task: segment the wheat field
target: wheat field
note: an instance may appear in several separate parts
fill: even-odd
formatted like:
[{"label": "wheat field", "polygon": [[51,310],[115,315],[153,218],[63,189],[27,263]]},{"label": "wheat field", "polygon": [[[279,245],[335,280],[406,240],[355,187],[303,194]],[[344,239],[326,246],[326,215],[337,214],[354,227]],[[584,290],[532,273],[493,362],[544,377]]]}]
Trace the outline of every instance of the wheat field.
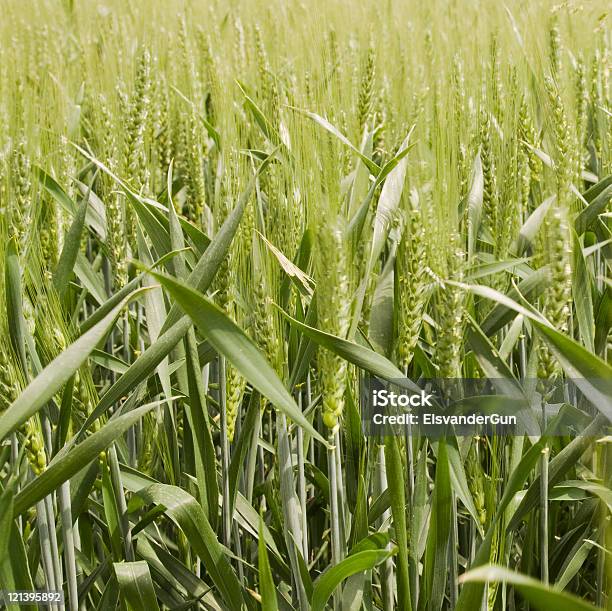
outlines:
[{"label": "wheat field", "polygon": [[[230,610],[439,611],[612,609],[612,436],[612,223],[609,5],[602,0],[583,2],[451,0],[412,1],[156,0],[4,0],[0,25],[0,586],[7,609],[33,608],[15,593],[62,592],[44,606],[54,610]],[[523,400],[541,404],[534,433],[512,435],[369,435],[364,428],[363,382],[373,376],[381,380],[497,379]],[[582,428],[574,435],[554,433],[558,414],[570,414]],[[561,389],[561,399],[546,391],[548,382]]]}]

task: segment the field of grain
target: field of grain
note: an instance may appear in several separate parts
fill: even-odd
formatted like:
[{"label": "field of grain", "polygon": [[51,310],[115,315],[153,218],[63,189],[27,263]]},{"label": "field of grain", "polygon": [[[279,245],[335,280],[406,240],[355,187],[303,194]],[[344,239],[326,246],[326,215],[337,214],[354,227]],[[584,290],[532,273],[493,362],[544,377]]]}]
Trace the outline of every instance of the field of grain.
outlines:
[{"label": "field of grain", "polygon": [[[414,0],[209,0],[4,0],[0,25],[0,586],[9,610],[27,608],[10,592],[62,591],[66,610],[199,610],[470,611],[611,609],[612,559],[612,392],[612,159],[610,151],[610,23],[605,2]],[[525,401],[542,403],[534,435],[365,435],[362,426],[361,386],[369,375],[383,380],[435,378],[500,379]],[[582,422],[578,436],[552,434],[558,409]],[[563,390],[561,400],[546,390],[550,381]]]}]

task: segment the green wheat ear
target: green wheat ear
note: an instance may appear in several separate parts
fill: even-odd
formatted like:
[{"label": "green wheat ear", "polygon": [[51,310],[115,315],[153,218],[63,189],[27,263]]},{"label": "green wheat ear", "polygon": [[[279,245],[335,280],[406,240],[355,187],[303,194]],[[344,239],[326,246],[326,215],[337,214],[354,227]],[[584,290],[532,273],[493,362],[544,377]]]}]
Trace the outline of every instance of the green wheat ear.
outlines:
[{"label": "green wheat ear", "polygon": [[423,315],[427,301],[427,289],[430,279],[427,273],[427,262],[426,233],[420,208],[418,206],[418,197],[415,193],[411,198],[401,239],[398,245],[396,256],[396,280],[398,287],[399,314],[397,348],[398,362],[402,371],[406,371],[412,360],[419,337],[422,323]]},{"label": "green wheat ear", "polygon": [[[343,233],[340,227],[332,224],[321,224],[317,233],[320,246],[317,265],[317,285],[319,289],[317,295],[317,311],[320,327],[333,335],[344,337],[348,331],[350,303],[348,293],[348,280],[345,255],[346,250]],[[319,350],[318,360],[320,371],[320,379],[323,396],[323,422],[330,430],[336,427],[344,411],[344,397],[346,385],[347,364],[345,360],[327,350]]]},{"label": "green wheat ear", "polygon": [[15,181],[12,183],[14,203],[10,219],[12,233],[17,237],[17,242],[22,250],[25,248],[25,244],[28,235],[31,229],[30,225],[33,205],[30,198],[32,186],[31,175],[31,163],[27,147],[27,142],[23,133],[19,138],[14,150],[12,157],[12,175]]}]

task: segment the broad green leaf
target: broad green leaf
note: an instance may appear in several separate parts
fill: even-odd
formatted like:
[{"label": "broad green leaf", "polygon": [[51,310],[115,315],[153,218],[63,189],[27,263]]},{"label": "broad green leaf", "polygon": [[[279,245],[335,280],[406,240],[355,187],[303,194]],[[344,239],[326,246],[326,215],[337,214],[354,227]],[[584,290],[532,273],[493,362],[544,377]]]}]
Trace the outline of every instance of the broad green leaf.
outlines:
[{"label": "broad green leaf", "polygon": [[394,257],[390,257],[386,263],[384,268],[378,279],[372,300],[369,325],[369,338],[374,348],[378,351],[382,352],[385,356],[390,357],[392,352],[393,334],[394,292]]},{"label": "broad green leaf", "polygon": [[572,480],[568,481],[564,481],[554,487],[557,490],[561,490],[574,489],[588,492],[592,495],[598,497],[607,507],[608,511],[612,513],[612,490],[601,484],[594,482],[578,480]]},{"label": "broad green leaf", "polygon": [[229,562],[224,549],[219,542],[206,517],[203,510],[195,498],[185,491],[177,487],[163,484],[153,484],[136,492],[135,496],[141,499],[145,502],[163,506],[166,514],[170,517],[183,532],[195,552],[202,560],[205,568],[229,609],[241,609],[243,602],[242,589],[234,571]]},{"label": "broad green leaf", "polygon": [[468,317],[467,339],[486,377],[493,379],[499,379],[504,386],[504,391],[511,396],[521,396],[523,393],[512,372],[497,352],[494,347],[475,321],[470,317]]},{"label": "broad green leaf", "polygon": [[103,509],[103,513],[108,531],[108,545],[111,553],[110,555],[112,560],[119,561],[123,559],[123,552],[120,511],[118,504],[118,499],[111,481],[110,469],[106,465],[101,470],[101,488]]},{"label": "broad green leaf", "polygon": [[239,482],[242,471],[257,420],[260,418],[260,407],[259,402],[260,396],[256,393],[252,393],[250,399],[246,413],[241,423],[240,434],[232,449],[232,454],[229,471],[230,507],[229,511],[232,516],[235,505]]},{"label": "broad green leaf", "polygon": [[[390,225],[395,219],[396,213],[402,196],[408,164],[408,158],[404,157],[388,175],[383,185],[379,199],[375,215],[371,250],[368,269],[372,270],[374,265],[380,254],[385,243]],[[400,147],[399,153],[407,149],[410,138],[414,129],[413,125]]]},{"label": "broad green leaf", "polygon": [[[34,587],[27,554],[22,535],[16,521],[12,518],[8,520],[8,546],[10,553],[0,555],[0,583],[4,590],[19,591],[17,590],[33,591]],[[23,605],[7,605],[7,611],[21,611]]]},{"label": "broad green leaf", "polygon": [[158,611],[159,608],[148,565],[145,561],[137,561],[133,562],[113,563],[114,572],[123,598],[128,604],[133,611]]},{"label": "broad green leaf", "polygon": [[481,583],[492,582],[503,582],[511,585],[536,609],[543,611],[549,611],[553,609],[557,611],[593,611],[596,607],[577,597],[546,585],[535,579],[515,572],[500,566],[486,565],[469,571],[460,578],[463,583],[477,582]]},{"label": "broad green leaf", "polygon": [[[541,438],[538,442],[531,447],[523,456],[521,460],[509,477],[494,516],[471,564],[472,569],[483,565],[489,561],[492,543],[496,525],[503,516],[506,509],[517,493],[521,490],[541,456],[541,451],[545,444],[545,439]],[[484,591],[484,585],[479,582],[467,582],[461,590],[455,611],[469,611],[480,608]]]},{"label": "broad green leaf", "polygon": [[[163,290],[158,286],[154,286],[151,277],[146,277],[142,283],[150,289],[144,294],[144,303],[147,325],[147,331],[152,345],[158,339],[162,325],[166,317],[166,309],[164,301]],[[138,225],[137,232],[137,240],[139,256],[142,261],[148,266],[153,266],[152,256],[142,232]],[[168,370],[168,360],[164,359],[157,367],[157,371],[164,392],[168,397],[171,393],[171,387],[170,376]],[[178,250],[182,248],[184,244],[177,245]]]},{"label": "broad green leaf", "polygon": [[465,278],[467,282],[472,282],[477,279],[495,274],[508,270],[514,270],[516,267],[526,263],[530,258],[522,258],[520,259],[511,259],[500,261],[496,261],[489,263],[484,263],[467,269],[465,273]]},{"label": "broad green leaf", "polygon": [[[87,194],[83,197],[69,230],[64,239],[64,245],[53,278],[53,284],[60,295],[64,294],[68,286],[69,280],[73,272],[74,268],[81,245],[83,232],[91,191],[91,183]],[[95,179],[95,174],[92,180],[92,184]]]},{"label": "broad green leaf", "polygon": [[[291,365],[292,367],[289,382],[289,388],[294,388],[296,384],[302,383],[306,380],[310,363],[316,352],[316,344],[307,336],[302,332],[299,336],[298,345],[295,356]],[[317,322],[316,291],[309,306],[305,317],[301,316],[306,324],[312,327]],[[300,316],[303,312],[296,307],[296,315]],[[292,325],[292,330],[296,332],[300,329]]]},{"label": "broad green leaf", "polygon": [[408,539],[406,516],[406,505],[404,469],[398,443],[398,437],[391,435],[385,438],[385,447],[386,471],[395,536],[398,548],[397,563],[397,598],[406,611],[412,610],[409,572]]},{"label": "broad green leaf", "polygon": [[[195,249],[194,253],[201,257],[211,241],[202,231],[191,222],[183,217],[177,215],[179,225],[184,233],[191,241]],[[159,224],[166,232],[170,233],[169,220],[169,207],[155,200],[143,197],[140,200],[150,215],[156,219]],[[169,202],[172,198],[167,198]]]},{"label": "broad green leaf", "polygon": [[158,337],[157,341],[150,346],[130,365],[128,369],[102,397],[81,428],[81,432],[85,431],[88,427],[119,400],[126,395],[139,384],[145,381],[155,371],[158,366],[184,336],[192,324],[188,317],[184,317],[167,331]]},{"label": "broad green leaf", "polygon": [[[40,184],[69,215],[73,217],[77,214],[78,207],[55,180],[41,168],[35,168]],[[107,239],[106,219],[93,208],[89,206],[86,213],[86,222],[98,235],[103,240]]]},{"label": "broad green leaf", "polygon": [[576,318],[581,339],[586,348],[591,352],[594,352],[594,343],[595,325],[592,296],[592,291],[590,277],[590,272],[586,264],[581,245],[580,240],[574,231],[572,232],[573,244],[572,287],[572,294],[574,299]]},{"label": "broad green leaf", "polygon": [[595,323],[595,350],[598,355],[602,356],[607,345],[607,340],[610,329],[612,329],[612,286],[609,285],[604,287],[602,295],[596,308]]},{"label": "broad green leaf", "polygon": [[523,253],[528,247],[532,245],[540,229],[550,207],[555,200],[557,196],[551,196],[542,202],[531,214],[527,219],[521,228],[516,243],[511,250],[515,251],[519,255]]},{"label": "broad green leaf", "polygon": [[10,535],[13,524],[13,501],[14,495],[12,487],[8,487],[0,493],[0,559],[5,558],[9,550],[9,545]]},{"label": "broad green leaf", "polygon": [[92,264],[82,252],[78,251],[76,255],[76,259],[74,265],[74,275],[78,278],[82,285],[96,301],[100,305],[107,302],[108,296],[104,287],[104,281],[101,275],[95,272]]},{"label": "broad green leaf", "polygon": [[524,325],[524,317],[519,314],[512,323],[499,349],[499,356],[504,362],[508,359],[521,335]]},{"label": "broad green leaf", "polygon": [[79,330],[81,335],[90,329],[103,318],[138,287],[144,275],[145,274],[139,274],[121,289],[114,294],[107,300],[90,316],[82,323]]},{"label": "broad green leaf", "polygon": [[[549,270],[545,267],[536,270],[527,277],[519,282],[517,287],[512,287],[506,296],[515,301],[521,299],[521,297],[534,299],[546,289],[548,284]],[[516,315],[512,309],[501,303],[496,303],[491,311],[481,325],[483,332],[490,337],[511,321]]]},{"label": "broad green leaf", "polygon": [[309,582],[308,570],[303,570],[304,564],[301,552],[302,538],[302,520],[301,507],[295,489],[293,468],[287,422],[286,418],[279,416],[276,420],[277,447],[276,458],[276,463],[278,471],[279,487],[278,492],[281,503],[284,526],[284,535],[291,568],[295,582],[297,598],[301,607],[306,606],[308,595],[304,575]]},{"label": "broad green leaf", "polygon": [[592,202],[598,195],[612,184],[612,175],[608,175],[595,184],[588,188],[583,194],[583,196],[586,202]]},{"label": "broad green leaf", "polygon": [[341,141],[344,145],[348,147],[356,154],[357,154],[373,175],[377,175],[380,171],[380,167],[376,163],[366,156],[348,140],[348,138],[326,119],[316,113],[292,107],[295,110],[307,116]]},{"label": "broad green leaf", "polygon": [[588,229],[601,213],[606,211],[608,209],[612,196],[612,184],[608,184],[604,189],[595,196],[586,208],[584,208],[576,218],[575,223],[576,232],[580,235],[584,233]]},{"label": "broad green leaf", "polygon": [[[372,200],[377,189],[391,171],[396,167],[415,145],[411,144],[402,150],[384,165],[377,175],[375,180],[371,185],[367,193],[358,208],[352,216],[347,229],[347,235],[352,241],[355,246],[361,236],[369,207]],[[418,200],[418,192],[414,189],[411,195]]]},{"label": "broad green leaf", "polygon": [[124,361],[115,355],[111,355],[101,350],[95,349],[91,355],[91,361],[109,370],[121,375],[129,369],[129,365]]},{"label": "broad green leaf", "polygon": [[133,208],[137,215],[139,220],[151,241],[158,257],[162,257],[172,250],[169,234],[160,221],[149,209],[140,198],[128,190],[126,192],[128,201]]},{"label": "broad green leaf", "polygon": [[532,322],[559,362],[567,375],[598,410],[607,416],[608,420],[612,422],[612,367],[572,339],[540,321],[532,320]]},{"label": "broad green leaf", "polygon": [[139,293],[125,299],[100,321],[79,338],[49,364],[24,390],[20,395],[4,412],[0,417],[0,439],[3,439],[33,415],[51,399],[81,366],[92,352],[104,338],[114,323],[117,316],[130,299]]},{"label": "broad green leaf", "polygon": [[54,443],[54,455],[58,453],[59,448],[63,447],[66,441],[67,436],[69,432],[73,405],[75,376],[73,375],[68,381],[64,387],[62,397],[56,435]]},{"label": "broad green leaf", "polygon": [[372,569],[386,560],[393,552],[383,549],[381,550],[368,550],[359,552],[346,558],[341,562],[325,571],[317,580],[314,585],[311,603],[311,611],[324,611],[326,607],[327,602],[335,589],[342,581],[357,573]]},{"label": "broad green leaf", "polygon": [[[187,279],[186,284],[197,291],[204,292],[209,288],[222,262],[226,256],[230,245],[237,230],[250,197],[257,178],[253,176],[236,204]],[[160,332],[164,333],[181,318],[179,305],[173,304]],[[265,166],[265,162],[259,167],[258,174]]]},{"label": "broad green leaf", "polygon": [[482,526],[479,520],[479,515],[474,503],[474,500],[470,491],[462,459],[459,450],[456,446],[456,440],[452,439],[447,442],[446,449],[452,486],[458,497],[469,512],[473,519],[476,527],[482,534]]},{"label": "broad green leaf", "polygon": [[468,261],[471,261],[475,251],[475,247],[480,227],[482,211],[484,182],[480,151],[475,155],[472,171],[470,189],[466,199],[467,217],[468,245]]},{"label": "broad green leaf", "polygon": [[189,406],[187,414],[192,431],[194,446],[194,459],[200,494],[200,500],[212,526],[216,528],[218,517],[218,506],[219,490],[216,463],[216,451],[213,441],[210,421],[207,410],[206,393],[201,373],[202,369],[196,345],[195,331],[192,327],[188,332],[185,342],[187,385],[189,392]]},{"label": "broad green leaf", "polygon": [[477,285],[461,285],[473,293],[494,301],[528,318],[551,349],[566,373],[596,408],[608,417],[612,422],[612,367],[572,339],[556,330],[536,311],[520,305],[508,296],[488,287]]},{"label": "broad green leaf", "polygon": [[53,461],[49,465],[40,475],[29,483],[14,497],[14,516],[19,515],[58,487],[63,482],[68,480],[90,464],[91,460],[96,460],[101,452],[105,449],[148,412],[159,405],[159,401],[139,407],[126,413],[110,419],[102,428],[64,454]]},{"label": "broad green leaf", "polygon": [[153,539],[140,536],[138,542],[137,555],[146,561],[154,575],[160,575],[175,587],[185,598],[193,600],[201,600],[206,606],[214,611],[224,611],[211,592],[210,585],[206,583],[170,553],[157,544]]},{"label": "broad green leaf", "polygon": [[164,287],[193,321],[212,346],[230,362],[245,379],[297,424],[323,443],[326,443],[322,436],[315,430],[299,409],[274,370],[250,338],[219,308],[207,298],[185,285],[165,275],[150,272]]},{"label": "broad green leaf", "polygon": [[265,542],[263,534],[263,528],[264,524],[263,519],[260,515],[258,537],[258,556],[259,584],[262,606],[266,611],[277,611],[278,607],[276,593],[276,588],[271,571]]},{"label": "broad green leaf", "polygon": [[[550,489],[562,480],[565,475],[576,463],[592,443],[590,437],[601,432],[605,419],[603,415],[598,415],[588,427],[582,432],[581,436],[575,438],[550,460],[548,468],[548,488]],[[525,516],[538,504],[541,484],[541,477],[537,476],[526,492],[511,519],[508,528],[513,529],[517,527]]]},{"label": "broad green leaf", "polygon": [[244,86],[240,82],[236,81],[237,84],[245,99],[245,104],[253,116],[257,124],[266,138],[275,145],[278,145],[281,141],[280,136],[274,127],[272,123],[265,115],[257,104],[247,93]]},{"label": "broad green leaf", "polygon": [[[259,514],[244,496],[238,491],[236,495],[235,506],[235,513],[234,517],[241,527],[255,537],[259,537],[258,523],[259,525]],[[289,569],[285,564],[282,556],[268,527],[264,521],[263,528],[263,536],[269,551],[273,553],[276,561],[277,566],[280,566],[282,570],[289,574]]]},{"label": "broad green leaf", "polygon": [[421,391],[413,383],[406,379],[405,375],[390,361],[385,357],[366,347],[319,330],[298,321],[279,308],[281,313],[291,325],[299,329],[302,333],[321,346],[337,354],[343,358],[374,375],[390,380],[399,385],[417,392]]},{"label": "broad green leaf", "polygon": [[435,480],[431,506],[432,506],[424,563],[424,577],[427,595],[431,609],[437,610],[441,608],[443,602],[449,570],[448,561],[449,540],[451,536],[452,520],[451,504],[452,500],[450,475],[445,440],[439,440]]},{"label": "broad green leaf", "polygon": [[555,584],[555,588],[564,589],[576,575],[587,559],[591,551],[594,546],[592,542],[581,538],[577,541],[575,546],[568,555],[560,571]]}]

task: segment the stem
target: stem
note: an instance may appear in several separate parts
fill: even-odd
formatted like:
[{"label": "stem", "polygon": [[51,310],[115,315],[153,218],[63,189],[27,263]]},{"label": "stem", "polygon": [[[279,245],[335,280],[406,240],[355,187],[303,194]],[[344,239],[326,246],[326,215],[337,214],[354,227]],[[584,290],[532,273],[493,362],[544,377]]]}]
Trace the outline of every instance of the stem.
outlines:
[{"label": "stem", "polygon": [[[306,492],[305,463],[304,462],[304,436],[302,427],[297,427],[297,448],[298,470],[298,492],[302,516],[302,554],[306,562],[308,561],[308,542]],[[302,411],[302,394],[300,390],[298,393],[298,406]]]},{"label": "stem", "polygon": [[231,525],[232,517],[229,512],[230,506],[229,473],[229,447],[227,427],[226,398],[226,371],[225,358],[220,355],[219,360],[218,382],[219,384],[219,402],[221,425],[221,444],[222,466],[222,487],[223,509],[223,533],[224,543],[229,549],[231,540]]},{"label": "stem", "polygon": [[[41,556],[47,589],[51,591],[56,591],[58,590],[54,573],[54,565],[52,555],[49,532],[49,527],[47,513],[44,499],[37,503],[37,518],[41,551]],[[58,606],[54,604],[49,608],[56,610]]]},{"label": "stem", "polygon": [[61,565],[55,525],[55,514],[53,502],[53,492],[45,497],[44,501],[46,509],[48,524],[48,530],[52,556],[53,569],[57,590],[62,589],[63,575]]},{"label": "stem", "polygon": [[285,523],[285,540],[289,555],[296,595],[294,597],[298,603],[301,610],[305,610],[310,608],[305,589],[301,576],[299,560],[297,555],[302,538],[301,531],[301,522],[297,519],[299,503],[295,490],[295,485],[291,452],[291,446],[285,414],[279,414],[276,419],[277,437],[277,457],[280,479],[280,491],[282,504],[283,516]]},{"label": "stem", "polygon": [[115,445],[111,445],[108,454],[111,480],[114,490],[121,521],[121,525],[126,558],[129,562],[135,559],[128,519],[127,506],[123,490],[122,481]]},{"label": "stem", "polygon": [[[17,476],[16,480],[15,494],[17,494],[21,487],[21,482],[19,476],[19,457],[18,438],[16,433],[12,433],[11,436],[10,449],[10,453],[11,469]],[[23,526],[22,517],[21,514],[18,518],[18,526],[20,533],[23,533]]]},{"label": "stem", "polygon": [[[395,609],[394,602],[394,595],[395,585],[393,560],[389,557],[384,563],[381,577],[381,581],[383,596],[383,607],[384,611],[391,611]],[[383,444],[378,447],[378,476],[377,480],[378,488],[377,492],[380,496],[388,487],[386,471],[386,462]],[[391,516],[391,512],[388,508],[383,514],[379,521],[379,526],[389,520]]]},{"label": "stem", "polygon": [[261,429],[261,422],[262,414],[260,409],[257,418],[256,418],[252,433],[251,443],[248,452],[246,471],[246,497],[249,503],[252,504],[255,475],[257,467],[257,457],[259,444],[258,442]]},{"label": "stem", "polygon": [[[414,463],[413,441],[412,436],[412,426],[410,421],[408,421],[406,432],[407,464],[408,462],[408,496],[411,508],[414,498],[414,486],[415,482]],[[404,368],[404,374],[407,379],[408,377],[408,368]]]},{"label": "stem", "polygon": [[73,529],[69,480],[61,484],[59,491],[59,503],[61,514],[64,551],[64,559],[67,581],[69,608],[77,610],[78,606],[78,588],[76,564],[75,553],[75,541]]},{"label": "stem", "polygon": [[[330,432],[329,437],[329,448],[327,452],[330,502],[330,527],[332,547],[331,549],[332,553],[331,565],[335,566],[341,561],[340,536],[340,523],[337,491],[337,465],[335,453],[336,448],[335,443],[335,436],[334,432]],[[341,591],[339,587],[334,590],[333,597],[333,604],[334,610],[339,610]]]},{"label": "stem", "polygon": [[337,493],[337,477],[336,472],[337,464],[335,458],[335,442],[334,434],[331,432],[329,436],[328,463],[329,487],[330,491],[330,521],[332,545],[332,565],[338,564],[341,559],[339,531],[339,523]]},{"label": "stem", "polygon": [[336,466],[336,483],[338,510],[339,526],[338,537],[339,535],[340,557],[341,561],[344,557],[344,550],[346,539],[345,534],[347,529],[345,507],[346,509],[345,492],[343,480],[341,454],[339,426],[334,432],[334,455]]},{"label": "stem", "polygon": [[548,525],[548,467],[549,447],[543,448],[540,462],[541,468],[540,495],[540,535],[541,557],[541,579],[543,583],[549,584]]},{"label": "stem", "polygon": [[[312,401],[312,388],[311,384],[310,371],[309,371],[306,378],[306,406],[307,410],[310,406]],[[315,444],[310,442],[309,447],[309,460],[312,465],[316,464],[315,461]],[[314,484],[309,486],[311,498],[315,496],[315,488]]]},{"label": "stem", "polygon": [[[242,545],[240,535],[240,529],[237,521],[233,521],[233,531],[236,549],[236,554],[238,558],[242,558]],[[243,565],[242,561],[237,563],[239,581],[245,586],[245,579]]]},{"label": "stem", "polygon": [[458,525],[457,518],[456,495],[454,489],[451,492],[451,506],[452,534],[449,540],[450,554],[450,565],[451,569],[450,574],[450,608],[455,609],[459,593],[458,590]]}]

